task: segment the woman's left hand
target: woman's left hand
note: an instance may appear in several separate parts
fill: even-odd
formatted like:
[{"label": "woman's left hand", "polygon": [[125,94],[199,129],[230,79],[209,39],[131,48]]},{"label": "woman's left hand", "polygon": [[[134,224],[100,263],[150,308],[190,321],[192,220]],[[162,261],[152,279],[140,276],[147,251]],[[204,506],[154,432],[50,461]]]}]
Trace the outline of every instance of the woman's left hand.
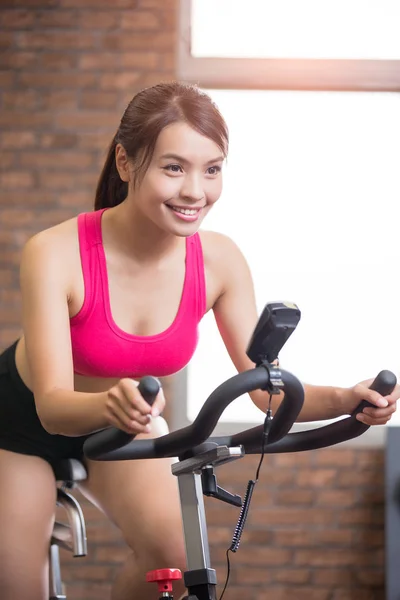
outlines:
[{"label": "woman's left hand", "polygon": [[368,388],[374,380],[372,379],[360,383],[353,387],[345,390],[343,399],[346,409],[346,413],[351,414],[363,399],[374,405],[374,407],[365,407],[362,412],[357,414],[356,419],[367,425],[384,425],[389,421],[396,410],[396,403],[400,396],[400,385],[396,385],[392,393],[386,396],[382,396],[377,392]]}]

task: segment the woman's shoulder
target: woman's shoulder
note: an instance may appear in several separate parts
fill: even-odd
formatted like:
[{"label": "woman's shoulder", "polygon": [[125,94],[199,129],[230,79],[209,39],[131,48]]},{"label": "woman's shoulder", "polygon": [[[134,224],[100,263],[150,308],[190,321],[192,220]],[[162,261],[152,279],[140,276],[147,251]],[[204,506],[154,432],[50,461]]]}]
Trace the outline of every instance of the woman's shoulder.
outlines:
[{"label": "woman's shoulder", "polygon": [[243,255],[239,247],[234,240],[227,235],[219,232],[207,230],[200,230],[199,233],[201,241],[204,259],[205,263],[220,265],[226,265],[227,261],[232,262],[243,256]]},{"label": "woman's shoulder", "polygon": [[35,248],[46,247],[52,247],[62,245],[65,249],[65,244],[69,244],[76,243],[77,237],[77,223],[78,217],[76,216],[72,218],[38,232],[28,239],[25,244],[31,250]]},{"label": "woman's shoulder", "polygon": [[60,269],[65,273],[69,271],[68,266],[69,264],[73,265],[77,256],[79,257],[79,242],[77,228],[77,216],[43,230],[35,234],[27,240],[22,250],[21,259],[21,269],[32,268],[50,268],[52,271]]}]

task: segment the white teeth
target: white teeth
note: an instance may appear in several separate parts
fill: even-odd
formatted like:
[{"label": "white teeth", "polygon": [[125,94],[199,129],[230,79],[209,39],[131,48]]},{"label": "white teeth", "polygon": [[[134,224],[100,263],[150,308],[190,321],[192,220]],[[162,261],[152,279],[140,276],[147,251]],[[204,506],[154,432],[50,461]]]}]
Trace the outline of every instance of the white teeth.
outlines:
[{"label": "white teeth", "polygon": [[171,208],[175,211],[189,216],[193,216],[197,214],[198,210],[196,209],[184,209],[176,207],[171,206]]}]

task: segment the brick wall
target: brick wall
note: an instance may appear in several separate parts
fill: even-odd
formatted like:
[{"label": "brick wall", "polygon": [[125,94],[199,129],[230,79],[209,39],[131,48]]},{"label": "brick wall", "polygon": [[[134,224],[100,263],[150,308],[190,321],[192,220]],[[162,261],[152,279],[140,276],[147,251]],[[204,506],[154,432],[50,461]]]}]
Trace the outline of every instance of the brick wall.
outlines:
[{"label": "brick wall", "polygon": [[[265,458],[259,482],[254,493],[249,516],[238,552],[230,555],[231,567],[230,584],[225,598],[233,600],[384,600],[384,512],[383,451],[348,448],[344,447],[291,455],[270,455]],[[116,529],[106,521],[96,509],[82,499],[82,503],[88,522],[89,556],[83,559],[74,559],[63,552],[64,577],[71,600],[108,600],[109,581],[128,552]],[[238,509],[206,497],[207,518],[213,566],[217,568],[218,582],[224,584],[226,572],[226,550],[230,544],[239,513]],[[230,491],[243,495],[249,478],[254,478],[258,461],[254,455],[216,469],[218,483]]]},{"label": "brick wall", "polygon": [[[20,301],[18,289],[18,266],[21,247],[26,239],[37,231],[91,208],[94,188],[105,153],[125,105],[137,90],[154,82],[174,78],[175,0],[2,0],[0,12],[0,162],[0,349],[18,336],[20,324]],[[383,599],[383,451],[338,449],[298,455],[267,457],[240,549],[232,558],[232,580],[225,598],[253,600],[374,600]],[[114,527],[93,507],[83,500],[89,539],[89,556],[84,559],[73,559],[63,552],[63,574],[68,586],[69,600],[98,600],[109,598],[110,580],[127,551]],[[221,583],[225,574],[225,550],[236,522],[237,510],[207,498],[212,553]],[[220,484],[240,494],[257,467],[253,456],[246,458],[217,470]]]},{"label": "brick wall", "polygon": [[0,260],[0,348],[14,339],[19,329],[18,267],[21,246],[30,235],[92,207],[94,188],[105,157],[105,151],[113,136],[126,105],[137,90],[157,82],[174,78],[174,59],[176,0],[3,0],[0,4]]}]

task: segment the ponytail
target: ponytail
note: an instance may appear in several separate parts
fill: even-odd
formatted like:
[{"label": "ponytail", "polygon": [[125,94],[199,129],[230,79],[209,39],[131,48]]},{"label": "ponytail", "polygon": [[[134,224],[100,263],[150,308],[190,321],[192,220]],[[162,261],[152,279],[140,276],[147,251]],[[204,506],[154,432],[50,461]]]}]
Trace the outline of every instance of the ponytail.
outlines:
[{"label": "ponytail", "polygon": [[126,197],[128,193],[128,183],[121,180],[116,166],[115,151],[117,143],[115,135],[110,145],[107,157],[97,185],[94,208],[95,211],[104,208],[112,207],[121,203]]}]

